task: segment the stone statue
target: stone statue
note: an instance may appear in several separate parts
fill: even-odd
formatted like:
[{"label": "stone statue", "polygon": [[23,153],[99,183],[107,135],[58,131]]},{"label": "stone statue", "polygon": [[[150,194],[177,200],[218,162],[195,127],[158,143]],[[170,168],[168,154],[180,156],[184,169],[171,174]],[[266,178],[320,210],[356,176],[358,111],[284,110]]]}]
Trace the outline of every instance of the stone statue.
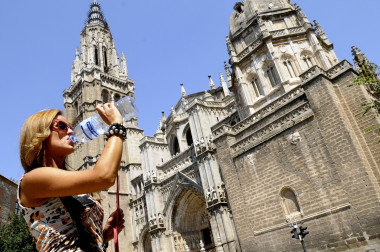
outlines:
[{"label": "stone statue", "polygon": [[161,213],[158,213],[158,223],[163,224],[164,222],[163,217]]},{"label": "stone statue", "polygon": [[217,199],[217,195],[215,190],[214,187],[211,187],[210,192],[211,190],[212,200],[213,200]]},{"label": "stone statue", "polygon": [[211,198],[211,194],[210,189],[207,189],[207,200],[209,203],[212,199]]},{"label": "stone statue", "polygon": [[216,187],[218,188],[219,197],[222,202],[225,202],[226,200],[225,192],[222,184],[221,186]]}]

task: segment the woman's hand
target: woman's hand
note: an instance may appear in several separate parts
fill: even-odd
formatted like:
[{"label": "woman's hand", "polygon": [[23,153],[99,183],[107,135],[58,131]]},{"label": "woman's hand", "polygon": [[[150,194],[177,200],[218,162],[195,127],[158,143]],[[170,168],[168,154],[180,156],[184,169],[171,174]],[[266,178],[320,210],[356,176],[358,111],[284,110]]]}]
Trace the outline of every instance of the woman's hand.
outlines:
[{"label": "woman's hand", "polygon": [[[103,234],[103,239],[105,244],[114,238],[113,227],[115,227],[117,224],[118,229],[118,233],[120,233],[124,228],[124,214],[122,210],[122,209],[119,208],[119,209],[113,212],[108,219],[104,227]],[[119,211],[118,221],[116,220],[117,218],[116,213],[117,215],[117,211]]]},{"label": "woman's hand", "polygon": [[123,123],[122,117],[120,113],[114,104],[114,101],[109,102],[111,103],[100,104],[96,106],[96,110],[97,110],[100,116],[103,120],[105,122],[109,125],[113,123]]}]

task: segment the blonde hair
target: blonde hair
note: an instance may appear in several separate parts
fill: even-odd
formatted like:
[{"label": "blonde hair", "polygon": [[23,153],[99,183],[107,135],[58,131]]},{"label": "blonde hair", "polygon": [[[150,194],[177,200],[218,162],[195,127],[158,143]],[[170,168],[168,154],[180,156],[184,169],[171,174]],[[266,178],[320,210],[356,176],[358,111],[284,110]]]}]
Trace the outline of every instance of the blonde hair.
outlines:
[{"label": "blonde hair", "polygon": [[49,110],[41,111],[29,117],[25,122],[21,131],[20,138],[20,160],[25,172],[29,172],[35,168],[43,166],[44,148],[44,143],[45,139],[49,137],[51,133],[50,127],[52,122],[56,117],[58,115],[62,115],[62,112],[58,109],[51,109]]}]

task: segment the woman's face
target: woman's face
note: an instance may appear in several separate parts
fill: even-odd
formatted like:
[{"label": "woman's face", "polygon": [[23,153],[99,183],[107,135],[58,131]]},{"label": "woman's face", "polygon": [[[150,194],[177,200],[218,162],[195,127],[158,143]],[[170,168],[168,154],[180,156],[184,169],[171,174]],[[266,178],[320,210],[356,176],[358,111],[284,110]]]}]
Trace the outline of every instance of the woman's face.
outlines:
[{"label": "woman's face", "polygon": [[69,137],[73,134],[73,130],[67,121],[63,116],[59,115],[52,121],[51,127],[51,132],[50,136],[46,139],[46,149],[49,153],[53,155],[66,156],[70,154],[74,151],[74,144]]}]

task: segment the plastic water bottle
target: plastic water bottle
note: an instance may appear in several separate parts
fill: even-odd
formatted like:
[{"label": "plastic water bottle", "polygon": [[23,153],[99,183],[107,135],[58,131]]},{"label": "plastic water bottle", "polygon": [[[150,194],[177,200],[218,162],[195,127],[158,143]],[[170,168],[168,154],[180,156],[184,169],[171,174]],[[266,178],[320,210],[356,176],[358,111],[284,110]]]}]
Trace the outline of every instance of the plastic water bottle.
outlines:
[{"label": "plastic water bottle", "polygon": [[[86,119],[81,122],[75,127],[74,132],[70,137],[71,141],[76,142],[87,142],[92,140],[105,133],[108,129],[109,125],[103,121],[98,113]],[[138,110],[131,97],[127,96],[115,102],[115,107],[118,109],[122,116],[124,122],[128,120],[137,115]]]}]

